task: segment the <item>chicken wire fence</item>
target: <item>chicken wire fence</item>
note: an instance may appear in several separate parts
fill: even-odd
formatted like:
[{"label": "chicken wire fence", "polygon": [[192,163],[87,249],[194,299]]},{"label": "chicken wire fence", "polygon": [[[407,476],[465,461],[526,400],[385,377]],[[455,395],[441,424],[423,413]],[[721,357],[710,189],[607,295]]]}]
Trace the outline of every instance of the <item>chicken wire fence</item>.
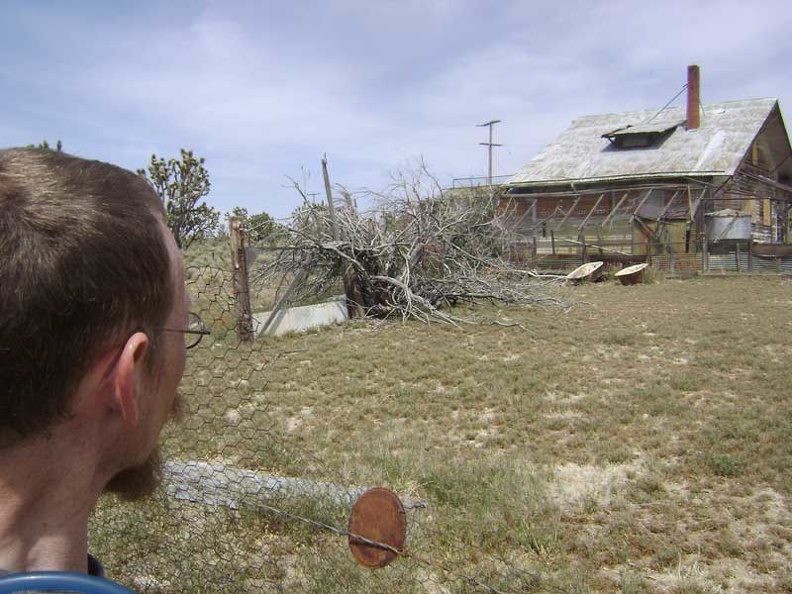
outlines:
[{"label": "chicken wire fence", "polygon": [[[546,584],[520,558],[526,548],[539,545],[505,533],[491,535],[500,545],[482,543],[463,527],[470,518],[440,520],[435,500],[402,495],[407,527],[406,545],[393,562],[378,570],[361,566],[350,553],[347,528],[353,503],[369,487],[354,468],[339,469],[287,445],[269,410],[276,405],[267,394],[267,366],[279,355],[267,340],[239,341],[235,329],[237,313],[230,272],[218,266],[188,267],[188,286],[193,308],[212,331],[190,352],[181,389],[187,409],[183,419],[166,427],[163,434],[163,483],[157,493],[145,502],[126,503],[108,495],[99,502],[90,525],[89,548],[106,566],[108,576],[143,593],[257,592],[544,592]],[[460,497],[460,489],[445,495],[440,487],[438,499]],[[476,497],[470,485],[463,487],[464,497]],[[376,435],[376,428],[362,425],[358,429]],[[448,522],[456,522],[458,530],[447,530]]]}]

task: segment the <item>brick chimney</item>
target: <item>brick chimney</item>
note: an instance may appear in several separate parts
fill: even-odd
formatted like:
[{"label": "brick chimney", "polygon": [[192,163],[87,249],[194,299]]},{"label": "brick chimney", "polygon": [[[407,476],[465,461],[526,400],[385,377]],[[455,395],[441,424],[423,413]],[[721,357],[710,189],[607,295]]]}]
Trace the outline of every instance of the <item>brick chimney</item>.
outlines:
[{"label": "brick chimney", "polygon": [[687,130],[698,129],[700,126],[700,70],[698,65],[689,65],[687,73],[688,80],[687,85]]}]

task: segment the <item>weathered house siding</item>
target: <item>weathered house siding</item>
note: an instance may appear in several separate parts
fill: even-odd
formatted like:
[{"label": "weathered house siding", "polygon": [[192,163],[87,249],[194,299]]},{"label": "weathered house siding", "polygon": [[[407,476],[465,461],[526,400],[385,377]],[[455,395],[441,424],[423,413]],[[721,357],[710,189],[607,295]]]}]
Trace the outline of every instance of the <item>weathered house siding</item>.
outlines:
[{"label": "weathered house siding", "polygon": [[502,212],[507,214],[514,228],[533,240],[523,246],[532,253],[523,253],[522,257],[557,255],[578,256],[584,246],[590,254],[606,260],[629,261],[635,256],[664,253],[669,250],[686,253],[700,251],[699,232],[704,230],[700,220],[688,221],[691,205],[696,209],[708,189],[671,183],[665,186],[628,186],[584,189],[572,194],[542,192],[529,196],[509,197],[501,201]]},{"label": "weathered house siding", "polygon": [[690,113],[679,108],[585,117],[575,121],[570,128],[509,180],[499,208],[523,239],[515,245],[514,256],[523,259],[598,259],[626,261],[668,256],[691,265],[705,261],[698,255],[711,249],[713,240],[707,233],[709,216],[734,216],[741,221],[750,220],[750,241],[769,243],[790,242],[790,205],[792,201],[792,151],[778,103],[773,98],[702,105],[698,128]]}]

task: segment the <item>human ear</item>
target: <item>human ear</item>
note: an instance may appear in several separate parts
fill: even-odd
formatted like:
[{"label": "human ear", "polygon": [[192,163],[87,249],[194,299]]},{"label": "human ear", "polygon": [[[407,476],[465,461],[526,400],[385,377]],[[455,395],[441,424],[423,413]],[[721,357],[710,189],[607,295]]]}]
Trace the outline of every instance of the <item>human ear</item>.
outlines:
[{"label": "human ear", "polygon": [[143,374],[146,373],[145,356],[150,344],[148,336],[142,332],[135,332],[124,344],[113,374],[112,383],[113,408],[119,412],[125,424],[134,428],[138,423],[140,416],[140,387],[143,380]]}]

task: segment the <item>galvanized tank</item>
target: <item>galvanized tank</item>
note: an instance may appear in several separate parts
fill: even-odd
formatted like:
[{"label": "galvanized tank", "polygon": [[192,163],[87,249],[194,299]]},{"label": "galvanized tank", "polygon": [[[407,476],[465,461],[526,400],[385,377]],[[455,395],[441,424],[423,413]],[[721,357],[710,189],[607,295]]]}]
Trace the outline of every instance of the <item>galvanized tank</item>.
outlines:
[{"label": "galvanized tank", "polygon": [[713,242],[725,240],[747,240],[751,238],[752,226],[752,216],[738,211],[728,210],[706,213],[706,229],[708,241]]}]

